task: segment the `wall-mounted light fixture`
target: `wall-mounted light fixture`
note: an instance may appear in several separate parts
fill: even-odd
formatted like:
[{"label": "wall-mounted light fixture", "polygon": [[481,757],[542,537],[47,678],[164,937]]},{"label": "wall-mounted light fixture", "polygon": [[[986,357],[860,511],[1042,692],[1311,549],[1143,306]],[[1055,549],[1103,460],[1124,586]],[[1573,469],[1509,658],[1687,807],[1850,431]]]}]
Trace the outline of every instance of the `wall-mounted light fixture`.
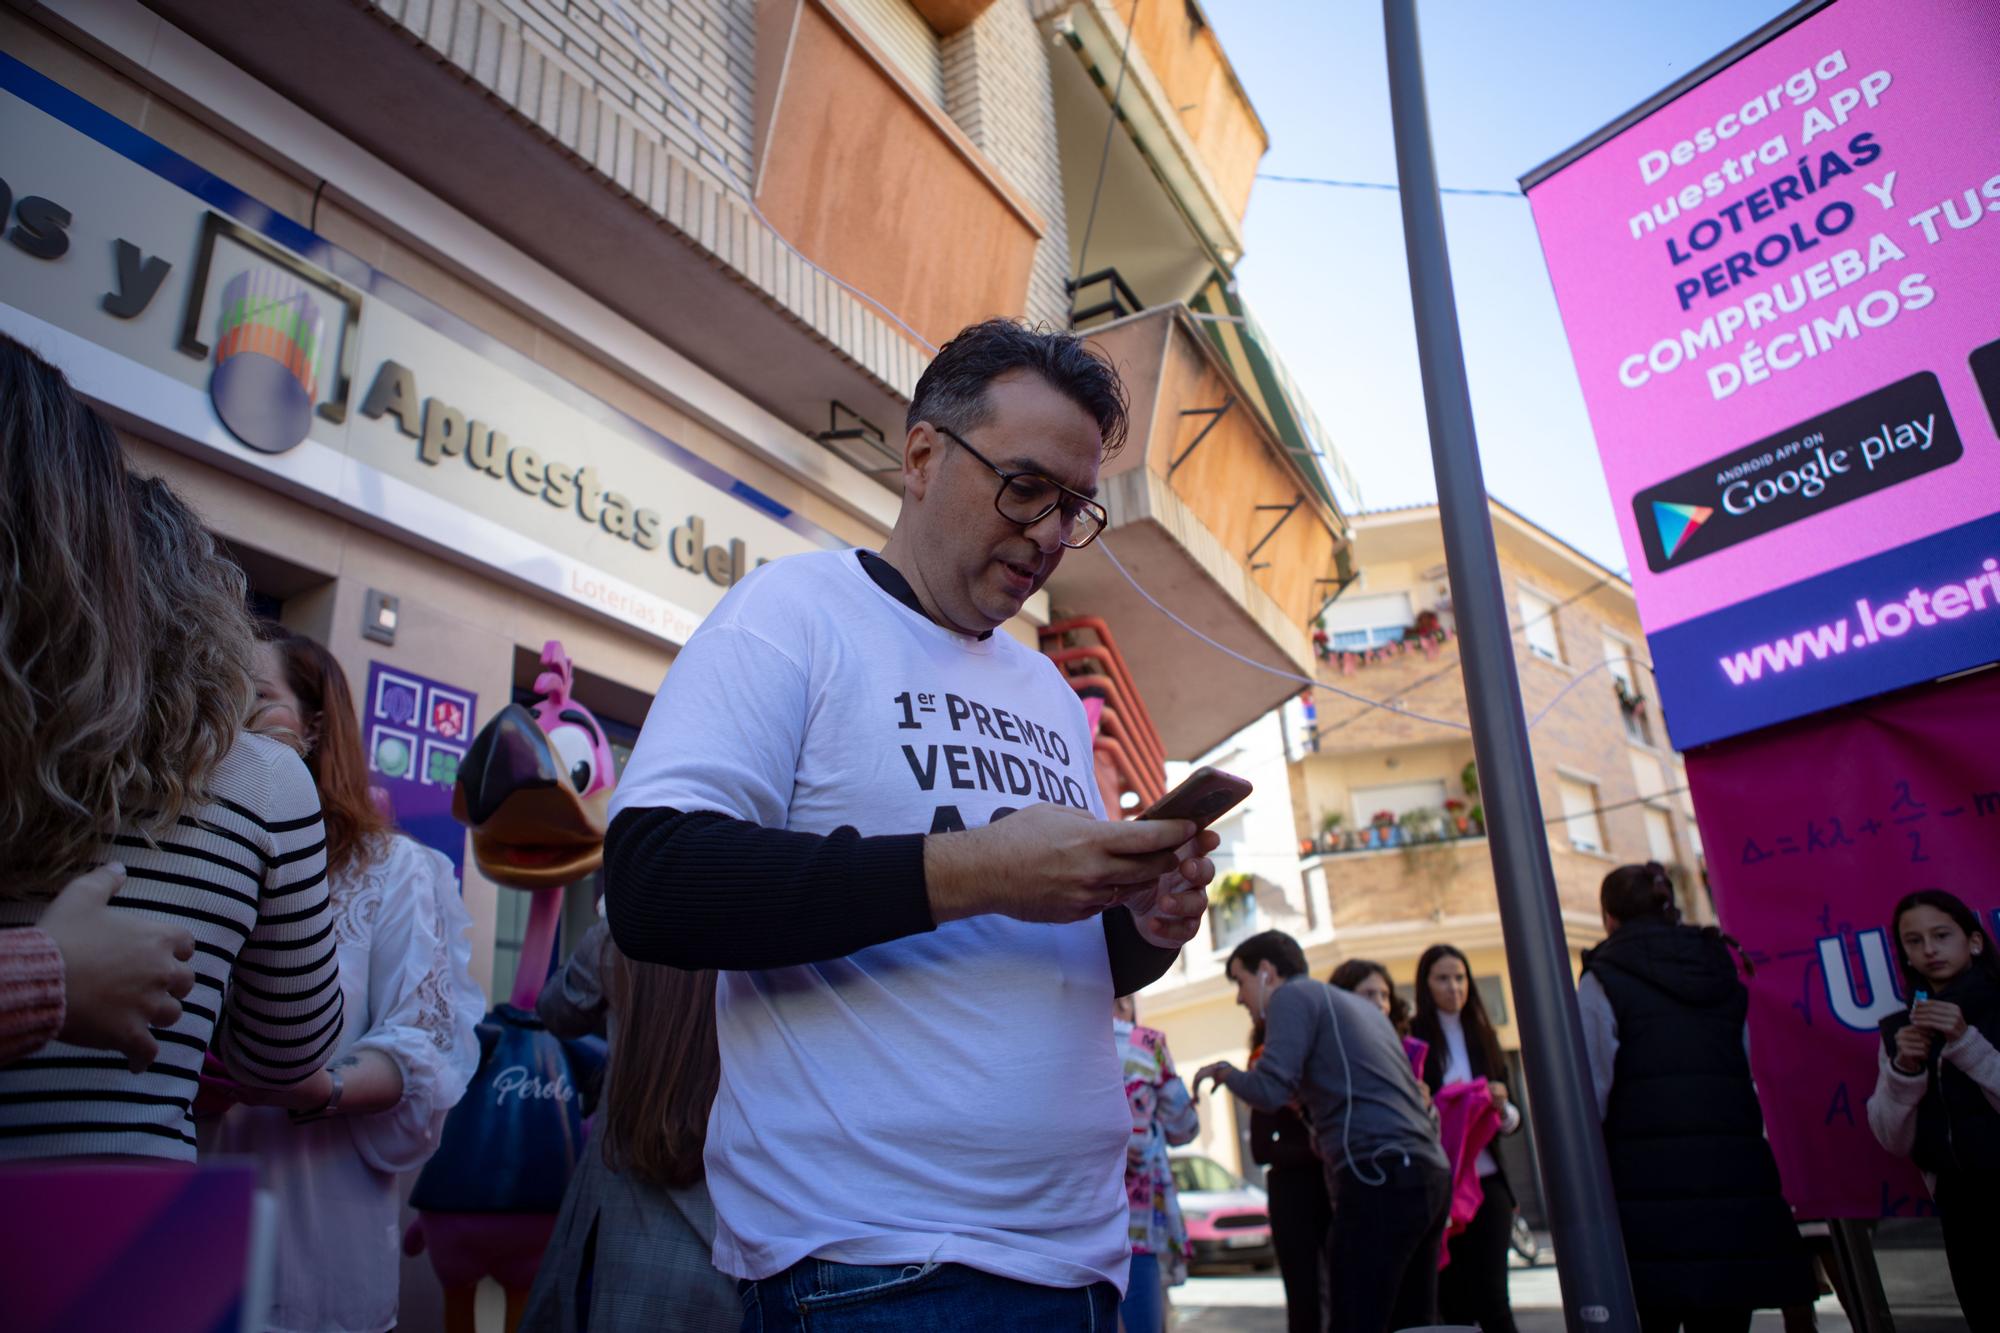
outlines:
[{"label": "wall-mounted light fixture", "polygon": [[365,638],[387,645],[394,645],[399,616],[399,598],[372,588],[365,593],[362,633]]}]

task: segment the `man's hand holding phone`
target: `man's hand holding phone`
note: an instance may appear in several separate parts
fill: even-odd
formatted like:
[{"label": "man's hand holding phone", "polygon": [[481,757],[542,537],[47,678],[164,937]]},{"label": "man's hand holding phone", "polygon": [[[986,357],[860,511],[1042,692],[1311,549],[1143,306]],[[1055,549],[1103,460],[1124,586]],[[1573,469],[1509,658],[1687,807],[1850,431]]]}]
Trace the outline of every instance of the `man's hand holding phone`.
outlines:
[{"label": "man's hand holding phone", "polygon": [[933,920],[938,923],[983,914],[1000,914],[1024,921],[1062,923],[1082,920],[1121,904],[1131,911],[1141,936],[1158,948],[1179,949],[1195,936],[1207,907],[1206,889],[1216,871],[1207,854],[1220,844],[1207,825],[1250,793],[1248,781],[1203,767],[1133,821],[1106,821],[1074,808],[1043,803],[1017,811],[982,828],[929,836],[924,841],[924,871]]},{"label": "man's hand holding phone", "polygon": [[1192,883],[1205,884],[1214,872],[1204,857],[1183,854],[1198,836],[1195,826],[1187,820],[1104,821],[1084,811],[1048,803],[1027,807],[982,828],[929,836],[924,841],[924,869],[934,921],[939,922],[993,913],[1031,922],[1068,923],[1098,915],[1131,893],[1156,889],[1163,877],[1193,869]]},{"label": "man's hand holding phone", "polygon": [[1189,820],[1203,832],[1179,849],[1180,865],[1153,883],[1130,890],[1119,900],[1131,911],[1142,938],[1157,947],[1178,950],[1195,937],[1208,904],[1205,887],[1214,879],[1214,866],[1206,854],[1219,846],[1219,836],[1207,830],[1212,821],[1250,795],[1251,783],[1209,766],[1195,770],[1169,793],[1138,816],[1135,822]]},{"label": "man's hand holding phone", "polygon": [[1180,949],[1197,935],[1208,904],[1206,886],[1214,879],[1215,867],[1206,854],[1219,846],[1219,835],[1205,830],[1179,849],[1180,865],[1150,884],[1125,891],[1119,901],[1131,911],[1140,935],[1158,948]]}]

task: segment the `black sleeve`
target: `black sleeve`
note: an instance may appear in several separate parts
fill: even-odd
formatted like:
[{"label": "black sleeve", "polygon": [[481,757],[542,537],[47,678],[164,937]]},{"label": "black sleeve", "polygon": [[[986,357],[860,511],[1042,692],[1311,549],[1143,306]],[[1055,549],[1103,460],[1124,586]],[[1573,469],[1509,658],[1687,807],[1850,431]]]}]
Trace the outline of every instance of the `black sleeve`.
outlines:
[{"label": "black sleeve", "polygon": [[862,837],[850,826],[825,836],[771,829],[713,812],[649,808],[622,810],[607,830],[604,859],[607,915],[613,940],[629,958],[687,969],[756,970],[806,964],[847,956],[869,946],[934,929],[923,868],[923,834]]},{"label": "black sleeve", "polygon": [[1148,942],[1139,932],[1130,910],[1123,906],[1110,909],[1101,914],[1112,977],[1114,997],[1133,994],[1165,974],[1179,955],[1180,950],[1159,947]]}]

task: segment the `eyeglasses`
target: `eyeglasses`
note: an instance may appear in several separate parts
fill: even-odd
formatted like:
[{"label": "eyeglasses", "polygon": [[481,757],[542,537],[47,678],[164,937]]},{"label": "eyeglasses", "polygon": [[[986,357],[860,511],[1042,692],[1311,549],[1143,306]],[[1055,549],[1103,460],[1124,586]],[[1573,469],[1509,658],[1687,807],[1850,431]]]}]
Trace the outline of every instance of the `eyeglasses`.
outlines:
[{"label": "eyeglasses", "polygon": [[1001,483],[995,499],[996,512],[1009,521],[1026,529],[1060,509],[1061,545],[1074,550],[1089,545],[1108,525],[1108,512],[1101,504],[1043,474],[1032,471],[1006,471],[997,466],[957,434],[932,422],[933,428],[959,446],[1000,478]]}]

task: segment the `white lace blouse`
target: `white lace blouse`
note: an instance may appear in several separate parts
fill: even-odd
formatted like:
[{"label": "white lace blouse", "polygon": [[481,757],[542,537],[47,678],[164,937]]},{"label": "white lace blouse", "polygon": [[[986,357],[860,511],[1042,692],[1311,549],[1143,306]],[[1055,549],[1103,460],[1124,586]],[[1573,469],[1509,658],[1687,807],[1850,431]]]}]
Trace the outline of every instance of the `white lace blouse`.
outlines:
[{"label": "white lace blouse", "polygon": [[471,922],[450,864],[441,854],[394,834],[372,860],[331,879],[334,926],[347,1018],[334,1058],[359,1049],[377,1049],[395,1061],[403,1076],[404,1098],[393,1108],[365,1116],[339,1116],[295,1126],[282,1110],[238,1105],[200,1128],[200,1154],[240,1154],[259,1158],[263,1183],[279,1202],[274,1298],[267,1327],[279,1333],[381,1333],[396,1324],[400,1273],[398,1173],[415,1170],[436,1150],[445,1116],[463,1093],[478,1062],[475,1028],[485,999],[469,975]]}]

